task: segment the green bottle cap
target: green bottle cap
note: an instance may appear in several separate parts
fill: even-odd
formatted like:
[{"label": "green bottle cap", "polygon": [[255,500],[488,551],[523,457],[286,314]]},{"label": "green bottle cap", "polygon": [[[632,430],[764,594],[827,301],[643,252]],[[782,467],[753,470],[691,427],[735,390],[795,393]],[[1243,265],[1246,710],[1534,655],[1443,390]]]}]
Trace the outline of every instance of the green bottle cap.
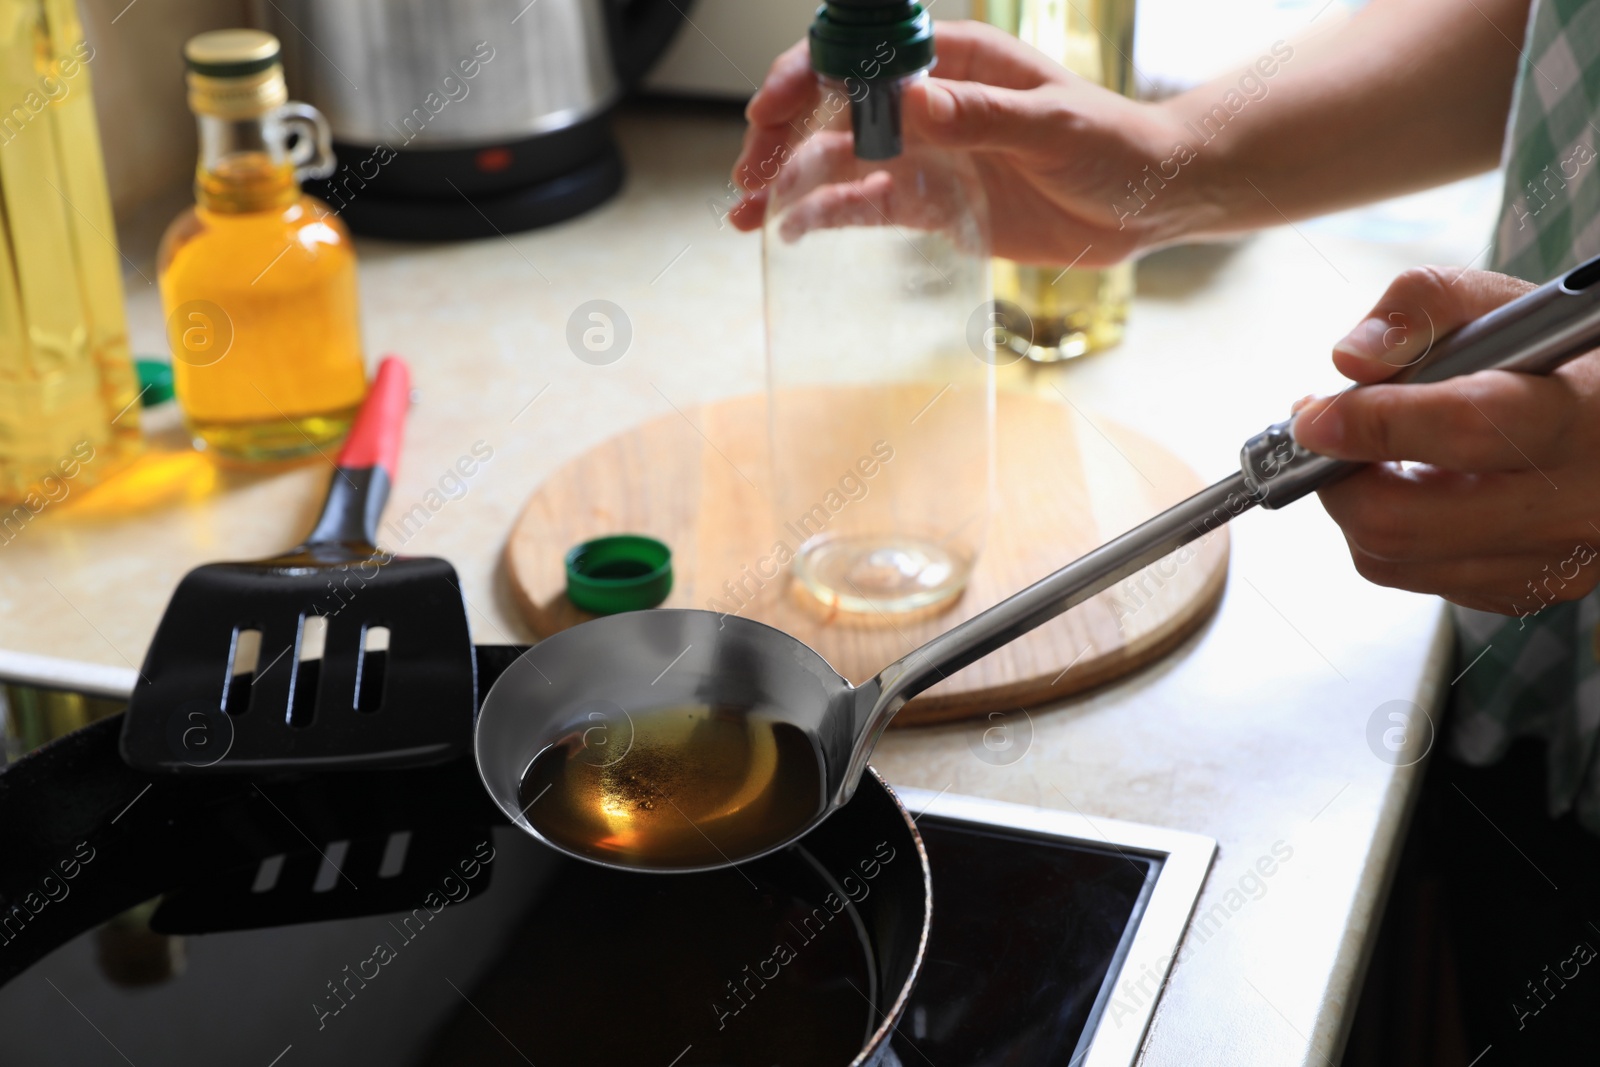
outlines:
[{"label": "green bottle cap", "polygon": [[665,601],[672,588],[671,550],[663,542],[641,535],[615,535],[588,541],[569,550],[565,558],[568,600],[581,609],[600,616],[656,607]]},{"label": "green bottle cap", "polygon": [[174,396],[173,372],[170,361],[140,357],[134,361],[140,392],[141,407],[152,407],[172,400]]},{"label": "green bottle cap", "polygon": [[934,61],[933,24],[920,3],[901,0],[827,0],[818,10],[810,30],[810,49],[812,68],[819,73],[841,79],[871,80],[902,77],[931,67]]}]

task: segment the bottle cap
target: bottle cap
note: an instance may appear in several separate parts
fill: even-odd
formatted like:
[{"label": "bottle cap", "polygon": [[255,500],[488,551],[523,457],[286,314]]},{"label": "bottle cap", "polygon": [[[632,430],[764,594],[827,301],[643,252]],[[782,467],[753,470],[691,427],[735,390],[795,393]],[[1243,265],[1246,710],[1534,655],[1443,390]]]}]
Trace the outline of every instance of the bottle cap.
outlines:
[{"label": "bottle cap", "polygon": [[672,588],[673,580],[670,549],[662,542],[643,535],[615,535],[588,541],[569,550],[565,558],[568,600],[581,609],[600,616],[656,607],[664,602]]},{"label": "bottle cap", "polygon": [[873,80],[903,77],[931,67],[935,58],[932,20],[920,3],[903,0],[827,0],[818,10],[809,32],[812,68],[819,73],[841,79]]},{"label": "bottle cap", "polygon": [[210,77],[219,78],[241,77],[267,70],[279,61],[281,50],[280,41],[273,34],[253,29],[225,29],[202,33],[189,39],[183,50],[188,70]]},{"label": "bottle cap", "polygon": [[190,108],[196,113],[228,119],[247,119],[259,117],[287,102],[288,96],[280,60],[281,44],[273,34],[253,29],[227,29],[203,33],[189,39],[184,48]]},{"label": "bottle cap", "polygon": [[174,396],[174,383],[171,363],[165,360],[151,358],[139,357],[134,362],[139,386],[141,407],[148,408],[170,401]]},{"label": "bottle cap", "polygon": [[902,153],[900,98],[903,80],[932,66],[934,59],[932,20],[919,3],[902,0],[828,0],[818,10],[810,31],[810,52],[813,69],[826,76],[843,79],[849,96],[854,153],[860,160],[891,160]]}]

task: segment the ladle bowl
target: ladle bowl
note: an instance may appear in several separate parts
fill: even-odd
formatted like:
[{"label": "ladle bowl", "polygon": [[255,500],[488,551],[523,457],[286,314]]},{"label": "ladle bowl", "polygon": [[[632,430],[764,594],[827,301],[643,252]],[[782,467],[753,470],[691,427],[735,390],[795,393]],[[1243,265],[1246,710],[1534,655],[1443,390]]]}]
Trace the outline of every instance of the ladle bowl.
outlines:
[{"label": "ladle bowl", "polygon": [[[481,776],[495,802],[517,826],[563,852],[604,865],[634,870],[693,871],[742,862],[776,850],[808,831],[851,798],[866,763],[852,767],[863,696],[804,643],[775,628],[743,618],[690,609],[655,609],[598,618],[554,635],[528,651],[500,677],[483,702],[476,731],[476,753]],[[636,720],[660,709],[700,706],[775,718],[799,729],[810,742],[818,764],[818,790],[811,819],[764,847],[725,857],[719,862],[686,865],[612,856],[596,850],[576,850],[542,832],[527,815],[532,803],[522,795],[523,778],[535,757],[557,743],[576,738],[584,757],[600,765],[624,765],[632,751]]]}]

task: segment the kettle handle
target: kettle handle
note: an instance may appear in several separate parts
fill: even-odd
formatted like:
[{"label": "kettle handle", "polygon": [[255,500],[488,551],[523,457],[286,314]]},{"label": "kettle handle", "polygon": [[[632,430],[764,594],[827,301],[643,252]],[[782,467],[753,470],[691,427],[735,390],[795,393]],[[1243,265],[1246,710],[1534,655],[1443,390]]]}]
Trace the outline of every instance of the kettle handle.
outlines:
[{"label": "kettle handle", "polygon": [[694,0],[603,0],[616,72],[626,91],[634,88],[664,52],[675,36],[680,23],[687,20],[687,10]]}]

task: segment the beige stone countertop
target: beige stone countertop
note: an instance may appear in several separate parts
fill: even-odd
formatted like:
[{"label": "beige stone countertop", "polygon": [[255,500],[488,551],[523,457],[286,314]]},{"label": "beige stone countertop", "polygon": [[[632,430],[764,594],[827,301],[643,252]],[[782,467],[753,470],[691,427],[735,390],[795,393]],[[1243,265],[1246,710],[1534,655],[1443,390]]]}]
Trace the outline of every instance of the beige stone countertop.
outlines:
[{"label": "beige stone countertop", "polygon": [[[1213,918],[1175,969],[1151,1026],[1142,1062],[1151,1065],[1337,1063],[1418,774],[1378,758],[1366,734],[1378,706],[1398,699],[1433,708],[1449,684],[1449,629],[1439,600],[1370,586],[1355,574],[1339,532],[1313,500],[1279,512],[1252,512],[1233,524],[1233,567],[1219,613],[1169,658],[1131,679],[1032,713],[1032,746],[1017,763],[997,767],[971,754],[972,725],[891,732],[874,761],[892,782],[1172,827],[1214,837],[1221,847],[1196,914]],[[451,245],[361,244],[361,282],[368,356],[398,351],[411,362],[417,393],[389,514],[421,502],[480,441],[494,455],[402,545],[407,553],[445,556],[459,569],[477,642],[529,641],[502,583],[501,546],[524,498],[556,467],[624,428],[696,403],[763,388],[759,239],[719,226],[716,211],[742,128],[733,111],[651,106],[625,112],[618,125],[632,174],[621,198],[581,219],[543,231]],[[1305,393],[1338,387],[1327,351],[1402,268],[1419,262],[1466,263],[1482,256],[1492,210],[1493,184],[1488,179],[1350,215],[1273,230],[1238,244],[1169,250],[1144,262],[1126,343],[1109,355],[1010,379],[1010,387],[1065,392],[1079,407],[1153,435],[1213,481],[1235,469],[1239,445]],[[222,472],[189,453],[169,413],[148,420],[159,453],[127,506],[96,492],[49,508],[0,551],[0,678],[125,694],[170,592],[185,571],[205,561],[266,556],[297,542],[318,510],[328,475],[324,463],[265,475]],[[574,358],[564,338],[571,312],[589,299],[613,300],[632,320],[633,346],[617,364],[595,367]],[[131,325],[137,351],[163,349],[158,294],[137,274],[129,274]],[[1271,877],[1254,876],[1261,856],[1278,858]]]}]

